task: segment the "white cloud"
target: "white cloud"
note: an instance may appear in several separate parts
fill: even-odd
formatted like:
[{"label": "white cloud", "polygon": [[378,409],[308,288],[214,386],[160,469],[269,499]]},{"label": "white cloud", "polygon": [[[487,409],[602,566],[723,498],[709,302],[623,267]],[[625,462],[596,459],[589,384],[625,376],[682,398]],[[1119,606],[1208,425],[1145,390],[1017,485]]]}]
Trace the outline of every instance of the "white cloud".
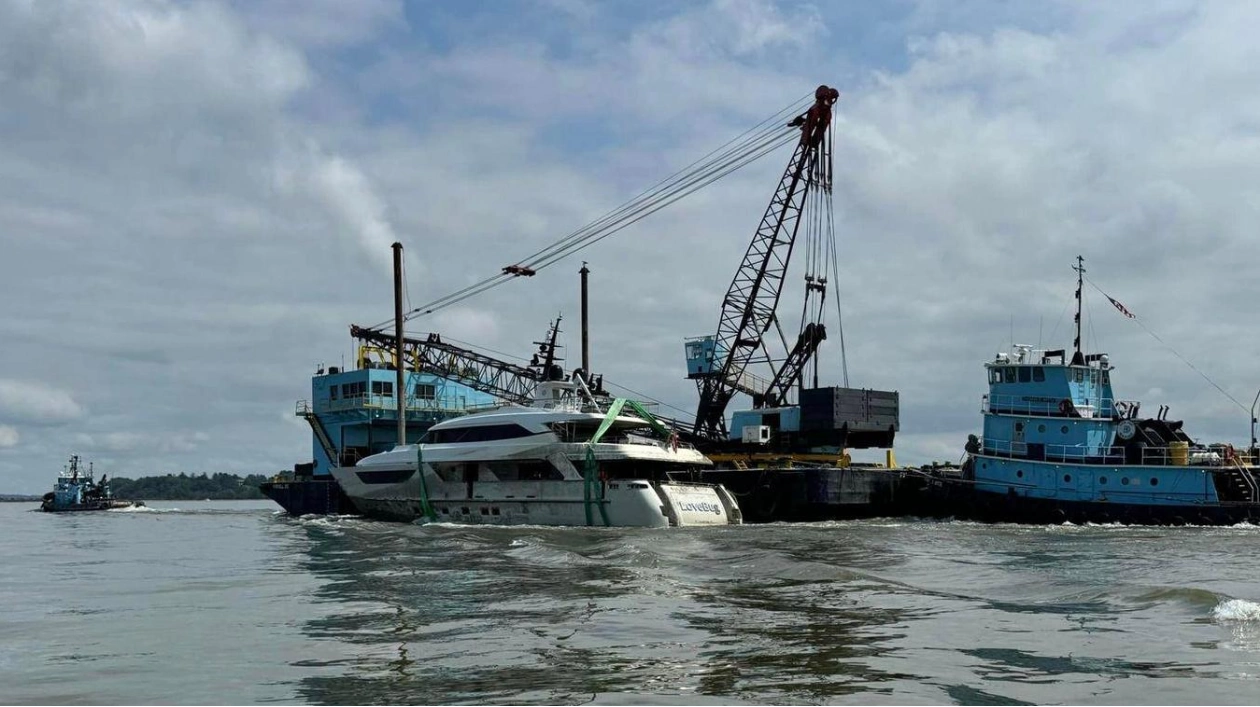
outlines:
[{"label": "white cloud", "polygon": [[0,379],[0,420],[33,424],[58,424],[76,420],[83,416],[85,412],[82,406],[66,391],[37,382],[9,379]]},{"label": "white cloud", "polygon": [[99,451],[116,452],[125,452],[138,451],[152,443],[153,439],[134,432],[112,432],[100,434],[89,434],[79,433],[74,436],[74,442],[81,450],[89,452]]},{"label": "white cloud", "polygon": [[406,21],[402,0],[357,0],[350,2],[339,0],[270,0],[261,3],[250,0],[237,0],[233,5],[250,20],[251,24],[269,35],[290,40],[302,46],[323,47],[336,47],[350,45],[370,39],[379,31],[390,29],[406,29]]}]

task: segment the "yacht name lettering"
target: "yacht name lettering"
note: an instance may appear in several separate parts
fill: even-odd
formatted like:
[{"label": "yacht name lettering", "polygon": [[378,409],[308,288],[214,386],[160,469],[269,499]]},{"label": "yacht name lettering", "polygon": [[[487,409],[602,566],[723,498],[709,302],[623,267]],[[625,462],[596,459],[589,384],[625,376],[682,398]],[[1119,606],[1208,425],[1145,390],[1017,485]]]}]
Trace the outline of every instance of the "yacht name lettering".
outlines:
[{"label": "yacht name lettering", "polygon": [[682,502],[679,506],[680,510],[686,512],[697,512],[719,514],[721,513],[721,509],[718,505],[711,502]]}]

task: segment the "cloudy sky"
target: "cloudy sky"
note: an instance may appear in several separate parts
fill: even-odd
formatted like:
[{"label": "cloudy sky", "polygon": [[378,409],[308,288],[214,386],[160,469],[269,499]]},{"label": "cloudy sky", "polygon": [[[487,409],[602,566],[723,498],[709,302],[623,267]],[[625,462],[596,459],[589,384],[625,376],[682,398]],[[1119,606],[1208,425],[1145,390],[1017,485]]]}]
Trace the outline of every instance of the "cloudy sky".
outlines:
[{"label": "cloudy sky", "polygon": [[[317,366],[350,358],[349,323],[373,324],[392,316],[389,243],[399,239],[407,249],[407,299],[415,306],[487,276],[582,225],[823,83],[838,86],[835,200],[851,383],[901,391],[900,461],[957,460],[967,433],[977,430],[984,361],[1011,341],[1069,346],[1073,257],[1084,254],[1092,281],[1128,306],[1164,346],[1090,290],[1086,347],[1112,354],[1118,395],[1170,406],[1194,436],[1246,443],[1248,415],[1178,358],[1178,353],[1248,408],[1260,384],[1255,306],[1260,299],[1260,50],[1254,40],[1260,4],[947,2],[815,3],[729,0],[648,3],[551,0],[536,3],[303,0],[50,2],[0,1],[0,491],[41,493],[70,453],[83,454],[113,476],[182,471],[271,472],[310,458],[309,430],[292,413]],[[789,155],[774,155],[557,266],[410,325],[494,350],[521,353],[563,311],[573,358],[577,355],[577,271],[584,258],[592,268],[595,367],[611,380],[688,411],[697,398],[683,366],[681,339],[715,330],[719,303]],[[833,339],[823,353],[823,378],[839,379],[839,351]]]}]

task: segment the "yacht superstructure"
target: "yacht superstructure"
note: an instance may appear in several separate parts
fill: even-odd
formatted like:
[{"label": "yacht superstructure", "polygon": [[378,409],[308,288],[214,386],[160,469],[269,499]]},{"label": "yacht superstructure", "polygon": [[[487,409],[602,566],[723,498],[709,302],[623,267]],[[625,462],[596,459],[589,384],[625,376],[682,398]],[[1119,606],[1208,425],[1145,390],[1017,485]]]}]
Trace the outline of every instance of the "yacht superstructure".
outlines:
[{"label": "yacht superstructure", "polygon": [[364,459],[354,467],[334,469],[334,475],[361,514],[399,521],[421,520],[495,524],[642,526],[722,525],[741,522],[741,514],[732,496],[722,486],[687,482],[689,474],[712,463],[690,445],[684,443],[635,402],[619,398],[600,404],[586,389],[580,377],[539,382],[532,405],[508,405],[436,423],[418,444],[404,445]]}]

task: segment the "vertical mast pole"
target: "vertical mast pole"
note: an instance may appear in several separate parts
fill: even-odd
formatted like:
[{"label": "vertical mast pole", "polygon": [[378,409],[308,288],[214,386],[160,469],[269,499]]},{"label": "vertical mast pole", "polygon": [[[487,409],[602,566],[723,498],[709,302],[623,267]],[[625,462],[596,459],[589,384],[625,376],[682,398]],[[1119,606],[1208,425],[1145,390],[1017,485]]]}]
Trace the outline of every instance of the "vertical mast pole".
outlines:
[{"label": "vertical mast pole", "polygon": [[394,295],[396,335],[395,344],[395,359],[396,379],[395,390],[397,409],[397,445],[404,445],[406,441],[406,402],[404,352],[404,341],[402,299],[402,245],[399,241],[392,244],[393,254]]},{"label": "vertical mast pole", "polygon": [[582,367],[584,379],[589,381],[591,377],[589,343],[588,314],[588,280],[589,270],[584,260],[583,266],[579,272],[581,277],[581,343]]},{"label": "vertical mast pole", "polygon": [[1083,275],[1085,271],[1083,264],[1083,257],[1078,255],[1078,262],[1074,269],[1078,272],[1078,285],[1075,294],[1077,307],[1075,317],[1075,326],[1074,355],[1072,361],[1072,365],[1084,365],[1084,359],[1081,344],[1082,307],[1083,285]]},{"label": "vertical mast pole", "polygon": [[1257,439],[1256,426],[1258,421],[1256,413],[1257,404],[1260,403],[1260,391],[1258,391],[1251,407],[1251,433],[1250,448],[1253,455],[1257,454]]}]

